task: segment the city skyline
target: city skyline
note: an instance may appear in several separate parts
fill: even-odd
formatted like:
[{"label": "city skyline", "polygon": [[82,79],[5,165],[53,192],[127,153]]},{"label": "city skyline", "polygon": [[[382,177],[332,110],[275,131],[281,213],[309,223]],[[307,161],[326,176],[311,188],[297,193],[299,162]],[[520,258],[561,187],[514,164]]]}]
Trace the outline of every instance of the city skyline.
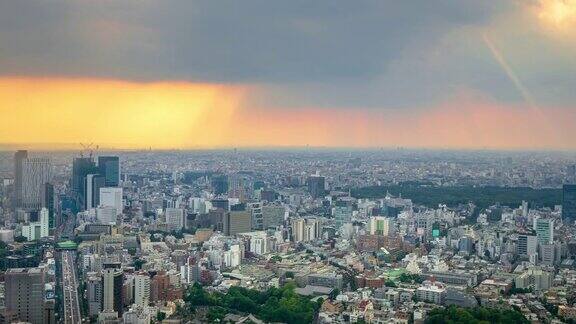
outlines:
[{"label": "city skyline", "polygon": [[7,2],[0,4],[0,40],[4,45],[0,60],[0,112],[4,124],[0,131],[0,144],[15,146],[30,144],[55,150],[70,143],[91,142],[113,149],[174,149],[240,147],[396,147],[466,149],[575,149],[576,96],[572,90],[575,86],[576,0],[509,0],[496,3],[445,0],[427,4],[363,1],[353,4],[342,2],[318,3],[306,9],[298,3],[284,4],[250,1],[240,6],[230,2],[178,1],[168,4],[157,1],[82,4],[61,0],[51,4],[34,1]]}]

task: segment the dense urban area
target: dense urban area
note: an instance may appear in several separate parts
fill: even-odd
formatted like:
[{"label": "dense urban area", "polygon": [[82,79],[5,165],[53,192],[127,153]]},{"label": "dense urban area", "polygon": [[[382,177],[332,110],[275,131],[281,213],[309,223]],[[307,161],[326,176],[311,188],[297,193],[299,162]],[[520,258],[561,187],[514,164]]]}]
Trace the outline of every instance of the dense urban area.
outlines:
[{"label": "dense urban area", "polygon": [[104,152],[86,144],[81,151],[68,152],[8,151],[0,153],[0,323],[237,323],[576,323],[576,154],[564,152],[453,151],[396,149],[384,150],[335,150],[309,149],[280,150],[130,151]]}]

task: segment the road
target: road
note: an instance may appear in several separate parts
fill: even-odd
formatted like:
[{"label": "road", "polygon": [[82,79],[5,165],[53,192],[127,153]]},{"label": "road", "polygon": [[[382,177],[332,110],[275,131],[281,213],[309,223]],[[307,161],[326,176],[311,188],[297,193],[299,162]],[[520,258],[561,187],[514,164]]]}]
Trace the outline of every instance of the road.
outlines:
[{"label": "road", "polygon": [[81,323],[81,316],[78,292],[78,287],[74,257],[71,251],[62,251],[62,282],[64,309],[64,324],[74,324]]}]

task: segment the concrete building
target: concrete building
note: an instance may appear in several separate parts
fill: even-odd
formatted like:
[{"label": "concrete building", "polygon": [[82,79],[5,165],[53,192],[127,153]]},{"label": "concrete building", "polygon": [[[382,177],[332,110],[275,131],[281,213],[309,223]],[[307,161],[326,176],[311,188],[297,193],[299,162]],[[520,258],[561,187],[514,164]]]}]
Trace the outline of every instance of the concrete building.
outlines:
[{"label": "concrete building", "polygon": [[6,311],[14,314],[17,319],[24,322],[37,323],[44,323],[44,295],[45,275],[43,269],[39,268],[17,268],[13,269],[8,269],[5,275],[5,296],[7,297],[5,301]]},{"label": "concrete building", "polygon": [[261,208],[262,211],[263,229],[266,229],[279,226],[283,224],[286,216],[286,208],[281,205],[266,205]]},{"label": "concrete building", "polygon": [[123,274],[121,269],[117,268],[107,268],[103,270],[103,312],[117,312],[120,317],[122,315],[123,307],[122,289],[123,287]]},{"label": "concrete building", "polygon": [[240,211],[230,211],[224,215],[223,227],[223,231],[225,235],[230,236],[235,235],[239,233],[250,232],[252,228],[252,216],[251,212],[246,210]]},{"label": "concrete building", "polygon": [[165,217],[167,226],[170,231],[181,231],[185,226],[185,213],[183,209],[177,208],[166,208],[165,213]]},{"label": "concrete building", "polygon": [[88,313],[89,316],[96,316],[102,311],[103,293],[103,288],[102,277],[95,272],[87,273],[86,286],[87,291]]},{"label": "concrete building", "polygon": [[42,205],[44,195],[45,185],[51,181],[51,164],[49,158],[27,158],[22,161],[22,189],[21,193],[22,197],[22,207],[29,208],[40,208]]},{"label": "concrete building", "polygon": [[151,282],[150,277],[147,273],[139,273],[134,276],[134,303],[141,306],[148,306],[150,300],[150,296]]},{"label": "concrete building", "polygon": [[416,296],[418,300],[436,304],[440,305],[444,304],[446,296],[446,290],[445,286],[441,283],[432,281],[424,281],[422,286],[416,290]]},{"label": "concrete building", "polygon": [[26,237],[28,241],[32,241],[49,236],[49,213],[47,208],[42,208],[39,213],[39,218],[37,222],[32,222],[26,225],[22,226],[22,236]]},{"label": "concrete building", "polygon": [[100,189],[100,207],[112,207],[116,209],[117,215],[122,214],[123,210],[123,203],[122,198],[123,192],[122,188],[116,187],[104,187]]},{"label": "concrete building", "polygon": [[554,239],[554,220],[552,219],[536,218],[534,221],[534,229],[536,232],[539,244],[549,244],[553,243]]},{"label": "concrete building", "polygon": [[394,219],[393,218],[377,216],[369,218],[368,224],[369,234],[374,235],[391,236],[395,234]]},{"label": "concrete building", "polygon": [[517,251],[518,255],[525,257],[528,257],[537,253],[538,240],[536,236],[530,235],[519,235],[518,238],[517,247]]}]

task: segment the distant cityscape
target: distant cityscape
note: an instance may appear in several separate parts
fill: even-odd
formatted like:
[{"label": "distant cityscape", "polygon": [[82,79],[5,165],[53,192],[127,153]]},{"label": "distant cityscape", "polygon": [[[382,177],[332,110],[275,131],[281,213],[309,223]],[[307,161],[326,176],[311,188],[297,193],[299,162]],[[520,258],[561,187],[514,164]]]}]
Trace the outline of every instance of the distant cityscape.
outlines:
[{"label": "distant cityscape", "polygon": [[539,152],[376,150],[369,151],[303,150],[264,151],[238,150],[100,152],[88,145],[80,152],[0,152],[1,259],[0,322],[57,323],[183,323],[210,322],[423,323],[445,319],[450,309],[490,310],[497,316],[520,322],[575,321],[576,317],[576,156],[569,153]]}]

